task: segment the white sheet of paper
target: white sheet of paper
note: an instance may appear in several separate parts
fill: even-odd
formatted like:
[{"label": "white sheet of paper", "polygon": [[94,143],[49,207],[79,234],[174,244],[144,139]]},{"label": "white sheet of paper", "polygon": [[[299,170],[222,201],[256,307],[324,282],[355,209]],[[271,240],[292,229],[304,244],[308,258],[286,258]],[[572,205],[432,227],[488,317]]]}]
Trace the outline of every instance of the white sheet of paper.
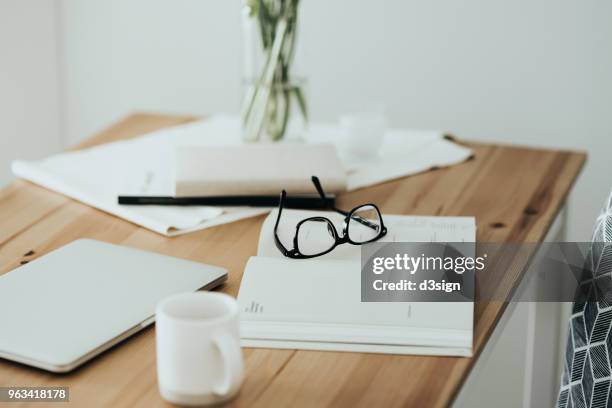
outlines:
[{"label": "white sheet of paper", "polygon": [[159,206],[126,206],[117,204],[117,195],[153,195],[172,196],[174,189],[174,151],[178,145],[202,144],[202,139],[207,138],[207,142],[240,143],[240,138],[214,138],[210,135],[227,135],[226,129],[231,128],[233,121],[227,117],[220,117],[212,120],[201,121],[157,131],[138,138],[106,144],[89,149],[59,154],[40,161],[32,162],[16,160],[12,164],[12,171],[18,176],[164,235],[173,236],[265,213],[270,209],[262,208],[193,206],[187,207]]},{"label": "white sheet of paper", "polygon": [[365,158],[358,158],[347,156],[343,150],[343,135],[339,126],[315,124],[310,127],[308,141],[312,143],[331,143],[336,145],[347,172],[348,179],[347,186],[349,191],[369,186],[393,179],[426,171],[434,167],[444,167],[460,163],[468,159],[474,153],[468,148],[444,139],[443,132],[423,130],[388,129],[378,154]]},{"label": "white sheet of paper", "polygon": [[[131,140],[115,142],[84,150],[59,154],[40,161],[29,161],[17,160],[12,163],[12,170],[15,175],[167,236],[177,235],[269,212],[266,208],[236,208],[201,206],[193,207],[143,206],[121,206],[117,204],[117,195],[172,195],[174,190],[174,152],[178,146],[241,144],[240,123],[236,116],[218,115],[205,120],[160,130]],[[461,162],[471,155],[471,150],[442,139],[441,133],[390,130],[378,156],[358,163],[346,158],[343,162],[347,170],[349,190],[355,189],[398,177],[423,171],[435,166],[446,166]],[[341,133],[337,126],[312,124],[307,142],[318,143],[323,140],[329,143],[340,144]]]}]

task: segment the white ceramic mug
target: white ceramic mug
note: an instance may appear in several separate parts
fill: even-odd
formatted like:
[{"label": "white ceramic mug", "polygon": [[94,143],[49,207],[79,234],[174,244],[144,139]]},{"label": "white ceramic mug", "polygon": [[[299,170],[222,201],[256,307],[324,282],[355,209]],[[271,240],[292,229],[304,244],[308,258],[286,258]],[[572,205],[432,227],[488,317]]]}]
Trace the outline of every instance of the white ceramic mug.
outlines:
[{"label": "white ceramic mug", "polygon": [[232,398],[238,391],[242,383],[244,372],[242,356],[239,341],[238,305],[235,299],[222,293],[206,292],[177,294],[158,303],[156,314],[156,338],[158,383],[162,397],[172,403],[184,405],[202,405],[219,403]]}]

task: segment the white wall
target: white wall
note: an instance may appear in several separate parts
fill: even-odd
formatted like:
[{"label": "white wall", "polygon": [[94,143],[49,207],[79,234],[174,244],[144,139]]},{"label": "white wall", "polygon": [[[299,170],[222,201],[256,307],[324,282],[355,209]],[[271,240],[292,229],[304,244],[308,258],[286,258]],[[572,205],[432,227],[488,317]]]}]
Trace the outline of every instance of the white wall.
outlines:
[{"label": "white wall", "polygon": [[69,141],[74,142],[132,111],[141,110],[192,113],[235,111],[239,110],[241,63],[240,3],[236,1],[166,0],[64,0],[62,18],[65,59],[65,90],[66,134]]},{"label": "white wall", "polygon": [[[612,3],[602,0],[579,2],[572,0],[467,0],[441,0],[426,2],[398,0],[310,0],[302,2],[302,27],[300,69],[308,74],[310,103],[315,120],[334,120],[340,112],[384,104],[393,125],[450,130],[465,138],[588,150],[591,156],[586,171],[576,189],[570,219],[569,238],[587,239],[594,216],[612,182],[612,161],[607,159],[612,147],[612,26],[609,22]],[[66,130],[70,142],[89,134],[126,113],[140,109],[177,112],[204,113],[238,110],[240,102],[241,48],[240,1],[156,0],[64,0],[63,22],[66,57]]]},{"label": "white wall", "polygon": [[[569,238],[587,239],[592,222],[611,184],[612,161],[607,158],[612,146],[612,25],[608,22],[612,9],[610,1],[529,0],[439,0],[424,2],[397,0],[303,0],[300,69],[308,75],[310,104],[314,120],[334,120],[340,112],[384,104],[392,125],[450,130],[465,138],[589,150],[589,163],[575,191],[570,218]],[[61,115],[64,139],[68,145],[96,131],[129,112],[139,110],[191,113],[237,112],[241,102],[241,1],[201,0],[0,0],[0,49],[2,53],[0,141],[10,148],[0,151],[0,163],[5,170],[7,159],[27,153],[32,156],[55,149]],[[61,86],[59,91],[56,75],[57,40],[60,44]],[[54,38],[53,8],[57,5],[60,35]],[[56,103],[58,91],[63,95],[60,113]]]},{"label": "white wall", "polygon": [[56,1],[22,0],[0,0],[0,187],[12,179],[9,167],[10,161],[17,157],[29,157],[36,158],[60,150],[60,129],[58,65],[58,40],[56,21],[57,14]]}]

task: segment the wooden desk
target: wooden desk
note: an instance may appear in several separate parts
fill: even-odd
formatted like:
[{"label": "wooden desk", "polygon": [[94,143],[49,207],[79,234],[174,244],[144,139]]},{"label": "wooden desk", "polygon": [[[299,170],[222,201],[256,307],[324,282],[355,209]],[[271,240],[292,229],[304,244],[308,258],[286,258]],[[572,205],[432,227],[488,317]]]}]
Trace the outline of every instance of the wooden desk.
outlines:
[{"label": "wooden desk", "polygon": [[[348,208],[359,203],[374,201],[387,213],[429,215],[463,215],[476,217],[479,241],[542,241],[586,159],[583,153],[469,143],[475,152],[475,159],[450,168],[437,170],[345,194],[340,197],[340,206]],[[411,407],[448,406],[453,400],[505,309],[504,303],[477,303],[475,309],[474,358],[406,356],[287,350],[245,349],[246,381],[238,398],[229,405],[245,407],[327,406],[340,407],[406,406]],[[264,217],[258,217],[174,238],[167,238],[24,181],[17,181],[0,192],[0,273],[4,273],[76,239],[86,237],[223,266],[230,270],[229,281],[222,290],[233,295],[237,294],[244,266],[249,256],[255,255],[260,226]],[[156,381],[154,328],[149,328],[70,374],[56,375],[4,361],[0,362],[0,386],[70,386],[71,406],[153,407],[165,405],[158,392]],[[135,136],[157,129],[189,122],[194,118],[139,114],[131,116],[81,144],[80,148]],[[502,290],[510,292],[524,273],[524,265],[514,263],[498,276],[491,277]]]}]

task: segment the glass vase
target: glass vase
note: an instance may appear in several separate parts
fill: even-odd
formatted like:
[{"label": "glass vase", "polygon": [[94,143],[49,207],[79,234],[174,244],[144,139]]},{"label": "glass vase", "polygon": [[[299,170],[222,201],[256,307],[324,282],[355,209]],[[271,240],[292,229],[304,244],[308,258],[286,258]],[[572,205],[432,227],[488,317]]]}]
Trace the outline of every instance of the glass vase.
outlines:
[{"label": "glass vase", "polygon": [[244,62],[244,98],[242,108],[242,133],[244,142],[298,141],[303,139],[307,129],[308,119],[308,110],[305,90],[306,82],[304,78],[293,76],[293,64],[296,42],[298,0],[258,0],[247,2],[243,12]]}]

